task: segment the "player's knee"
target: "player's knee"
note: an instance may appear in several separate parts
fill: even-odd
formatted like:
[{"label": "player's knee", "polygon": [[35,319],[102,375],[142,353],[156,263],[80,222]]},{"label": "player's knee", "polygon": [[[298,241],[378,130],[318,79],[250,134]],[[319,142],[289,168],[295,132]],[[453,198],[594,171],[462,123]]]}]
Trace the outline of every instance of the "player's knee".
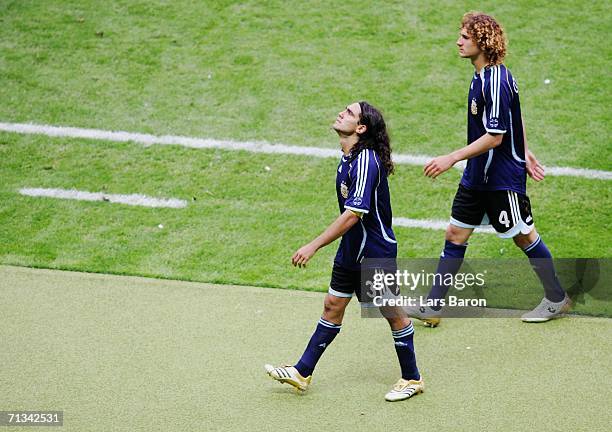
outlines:
[{"label": "player's knee", "polygon": [[346,305],[346,301],[342,298],[331,295],[328,294],[325,298],[324,303],[324,314],[334,315],[343,312]]},{"label": "player's knee", "polygon": [[526,248],[530,245],[537,239],[537,233],[534,228],[529,234],[519,234],[512,238],[514,242],[519,248],[524,249]]},{"label": "player's knee", "polygon": [[446,230],[446,234],[445,238],[446,240],[456,244],[462,244],[466,242],[471,234],[471,230],[466,229],[455,226],[456,225],[449,224]]},{"label": "player's knee", "polygon": [[514,243],[519,247],[519,248],[524,249],[528,247],[530,243],[529,242],[526,236],[522,235],[518,235],[513,238]]},{"label": "player's knee", "polygon": [[389,324],[392,329],[401,329],[407,327],[410,323],[410,319],[404,315],[403,316],[392,314],[394,315],[389,316],[385,316]]}]

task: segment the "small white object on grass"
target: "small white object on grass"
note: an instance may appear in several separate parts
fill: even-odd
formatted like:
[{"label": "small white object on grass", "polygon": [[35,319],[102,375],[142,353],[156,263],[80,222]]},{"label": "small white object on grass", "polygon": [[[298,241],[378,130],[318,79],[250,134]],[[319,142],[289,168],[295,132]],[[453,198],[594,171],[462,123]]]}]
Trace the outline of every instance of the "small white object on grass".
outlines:
[{"label": "small white object on grass", "polygon": [[544,82],[544,84],[550,84],[551,80],[549,79],[545,79]]},{"label": "small white object on grass", "polygon": [[270,171],[272,169],[268,166],[264,166],[266,167],[264,168],[266,171]]},{"label": "small white object on grass", "polygon": [[164,227],[164,225],[163,224],[159,224],[158,227],[159,229],[163,229]]},{"label": "small white object on grass", "polygon": [[465,348],[469,350],[472,348],[469,346],[468,346]]}]

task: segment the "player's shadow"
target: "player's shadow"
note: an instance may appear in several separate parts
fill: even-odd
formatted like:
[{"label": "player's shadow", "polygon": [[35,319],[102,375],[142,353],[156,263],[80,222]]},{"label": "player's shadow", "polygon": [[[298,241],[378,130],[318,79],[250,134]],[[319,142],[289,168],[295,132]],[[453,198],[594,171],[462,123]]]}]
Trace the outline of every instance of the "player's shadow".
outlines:
[{"label": "player's shadow", "polygon": [[592,298],[603,301],[610,301],[612,297],[609,285],[605,280],[601,280],[602,276],[606,277],[606,273],[602,268],[602,263],[599,259],[581,258],[575,260],[572,273],[573,278],[569,280],[570,286],[565,287],[567,293],[574,303],[585,304],[585,294],[589,294]]}]

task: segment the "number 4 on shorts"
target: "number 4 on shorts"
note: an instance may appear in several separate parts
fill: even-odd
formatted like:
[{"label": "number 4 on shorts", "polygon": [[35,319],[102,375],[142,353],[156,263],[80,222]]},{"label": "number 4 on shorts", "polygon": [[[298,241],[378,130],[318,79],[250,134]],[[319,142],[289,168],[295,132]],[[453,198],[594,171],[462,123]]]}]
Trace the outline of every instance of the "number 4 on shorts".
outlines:
[{"label": "number 4 on shorts", "polygon": [[499,222],[504,225],[507,229],[510,225],[510,222],[508,218],[507,212],[504,210],[505,211],[501,211],[499,215]]}]

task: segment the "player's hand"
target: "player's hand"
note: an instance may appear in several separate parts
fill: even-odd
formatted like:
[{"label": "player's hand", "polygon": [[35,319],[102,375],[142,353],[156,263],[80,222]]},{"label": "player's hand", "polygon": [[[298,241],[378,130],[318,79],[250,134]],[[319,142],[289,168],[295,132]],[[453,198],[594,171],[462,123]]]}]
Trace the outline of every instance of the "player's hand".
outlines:
[{"label": "player's hand", "polygon": [[303,246],[294,253],[292,257],[292,265],[299,267],[305,267],[307,263],[310,259],[316,252],[317,248],[310,243]]},{"label": "player's hand", "polygon": [[526,169],[528,174],[534,181],[538,182],[544,179],[545,175],[545,171],[543,166],[539,162],[531,151],[528,150],[526,160]]},{"label": "player's hand", "polygon": [[448,155],[444,156],[440,156],[435,158],[426,164],[424,168],[424,175],[428,177],[435,178],[449,169],[456,163],[452,156]]}]

